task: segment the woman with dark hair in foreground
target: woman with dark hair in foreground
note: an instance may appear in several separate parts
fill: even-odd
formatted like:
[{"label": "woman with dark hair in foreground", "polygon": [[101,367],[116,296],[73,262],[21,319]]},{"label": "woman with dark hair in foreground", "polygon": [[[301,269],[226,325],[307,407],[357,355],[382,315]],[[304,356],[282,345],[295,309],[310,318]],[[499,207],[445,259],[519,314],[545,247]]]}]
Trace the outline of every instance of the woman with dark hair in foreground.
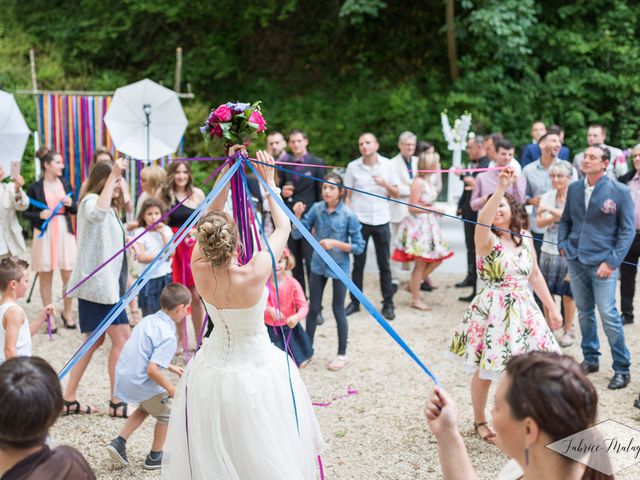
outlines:
[{"label": "woman with dark hair in foreground", "polygon": [[[556,353],[536,351],[513,357],[507,363],[506,370],[497,388],[492,416],[497,435],[495,441],[500,450],[511,459],[496,477],[499,480],[532,479],[557,480],[604,480],[613,478],[562,455],[546,447],[550,444],[592,427],[597,419],[597,392],[574,358]],[[440,387],[435,387],[425,406],[425,414],[431,431],[437,438],[441,466],[444,480],[468,480],[478,478],[457,427],[457,408],[450,395]],[[602,452],[601,462],[607,460]]]}]

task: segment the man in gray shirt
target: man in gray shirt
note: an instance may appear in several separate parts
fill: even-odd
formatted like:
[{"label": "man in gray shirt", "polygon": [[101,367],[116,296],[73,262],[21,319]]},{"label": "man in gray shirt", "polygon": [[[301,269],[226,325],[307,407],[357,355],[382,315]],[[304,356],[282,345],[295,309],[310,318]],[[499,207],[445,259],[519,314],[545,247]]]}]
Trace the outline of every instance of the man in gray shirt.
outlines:
[{"label": "man in gray shirt", "polygon": [[[570,163],[556,158],[562,145],[558,134],[550,132],[540,137],[538,141],[541,151],[541,157],[523,168],[523,174],[526,179],[526,205],[530,205],[533,207],[529,217],[530,229],[535,240],[534,245],[537,256],[540,257],[540,251],[545,229],[537,226],[535,220],[541,196],[552,188],[552,184],[549,175],[549,169],[558,162],[562,162],[567,163],[570,168]],[[577,180],[577,172],[572,168],[573,172],[572,181]]]}]

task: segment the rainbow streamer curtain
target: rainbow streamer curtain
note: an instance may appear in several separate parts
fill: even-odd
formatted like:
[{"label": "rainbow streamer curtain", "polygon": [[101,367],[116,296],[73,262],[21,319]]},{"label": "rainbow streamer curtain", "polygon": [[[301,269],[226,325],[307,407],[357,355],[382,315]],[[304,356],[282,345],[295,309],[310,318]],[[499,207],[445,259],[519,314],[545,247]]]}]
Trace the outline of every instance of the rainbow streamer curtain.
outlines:
[{"label": "rainbow streamer curtain", "polygon": [[103,120],[105,114],[112,100],[111,96],[83,96],[52,94],[41,94],[38,99],[39,108],[38,125],[40,144],[60,152],[65,162],[65,177],[69,180],[77,196],[82,181],[88,176],[92,154],[98,146],[105,146],[114,153],[114,148],[109,134]]}]

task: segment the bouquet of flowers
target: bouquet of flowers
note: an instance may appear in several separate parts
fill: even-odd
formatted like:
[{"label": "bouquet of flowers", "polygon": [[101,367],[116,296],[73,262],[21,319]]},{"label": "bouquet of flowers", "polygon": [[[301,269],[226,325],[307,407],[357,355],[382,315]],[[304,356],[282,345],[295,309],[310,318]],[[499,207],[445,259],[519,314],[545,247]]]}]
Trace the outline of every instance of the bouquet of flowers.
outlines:
[{"label": "bouquet of flowers", "polygon": [[227,152],[228,148],[235,144],[247,145],[258,138],[258,135],[266,131],[266,122],[261,112],[261,101],[252,104],[244,103],[225,103],[212,110],[205,124],[200,128],[210,152],[215,155],[221,155]]}]

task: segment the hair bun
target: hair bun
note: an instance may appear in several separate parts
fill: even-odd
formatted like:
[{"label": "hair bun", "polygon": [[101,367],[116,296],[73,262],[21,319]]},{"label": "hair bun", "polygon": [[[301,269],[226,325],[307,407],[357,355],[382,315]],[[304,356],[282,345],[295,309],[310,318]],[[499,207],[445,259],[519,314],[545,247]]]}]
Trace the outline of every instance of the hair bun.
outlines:
[{"label": "hair bun", "polygon": [[214,211],[204,216],[197,229],[196,238],[203,253],[213,266],[217,266],[227,264],[236,253],[237,247],[237,232],[235,223],[232,217],[223,212]]}]

